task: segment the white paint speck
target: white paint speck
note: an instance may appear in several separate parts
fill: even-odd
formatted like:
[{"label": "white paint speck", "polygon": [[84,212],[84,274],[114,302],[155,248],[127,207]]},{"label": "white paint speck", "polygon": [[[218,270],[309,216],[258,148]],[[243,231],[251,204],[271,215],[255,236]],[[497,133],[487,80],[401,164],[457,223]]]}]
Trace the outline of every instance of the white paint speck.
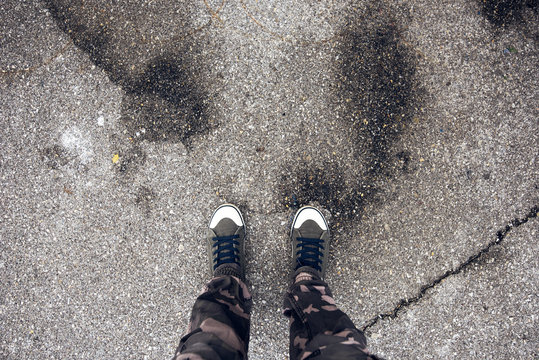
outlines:
[{"label": "white paint speck", "polygon": [[98,126],[104,126],[104,122],[105,120],[103,115],[101,115],[97,118],[97,122]]},{"label": "white paint speck", "polygon": [[79,158],[82,163],[85,164],[89,163],[93,159],[94,153],[88,135],[84,135],[77,127],[73,127],[62,134],[61,138],[61,142],[64,148],[70,152],[76,154]]}]

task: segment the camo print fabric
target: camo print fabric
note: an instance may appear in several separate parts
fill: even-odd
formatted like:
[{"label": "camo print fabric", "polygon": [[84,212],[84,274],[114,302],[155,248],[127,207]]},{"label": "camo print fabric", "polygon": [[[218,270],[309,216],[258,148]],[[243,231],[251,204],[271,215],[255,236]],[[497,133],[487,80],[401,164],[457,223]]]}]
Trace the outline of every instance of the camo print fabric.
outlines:
[{"label": "camo print fabric", "polygon": [[367,359],[377,359],[377,357],[368,353],[366,349],[366,339],[363,333],[356,328],[348,316],[337,307],[327,284],[321,280],[314,278],[310,280],[305,280],[294,283],[286,294],[284,302],[284,315],[290,318],[290,359],[295,360],[314,359],[318,360]]},{"label": "camo print fabric", "polygon": [[[290,318],[290,359],[315,359],[319,360],[346,359],[378,359],[366,351],[366,339],[362,332],[356,328],[347,315],[337,308],[327,284],[319,279],[310,277],[310,280],[299,281],[291,286],[285,297],[285,315]],[[194,305],[187,333],[181,340],[173,360],[210,360],[247,359],[250,319],[251,296],[245,284],[238,277],[226,275],[212,279],[204,291],[197,299]]]},{"label": "camo print fabric", "polygon": [[248,347],[250,322],[251,296],[245,284],[234,276],[222,276],[212,279],[207,285],[205,291],[196,299],[192,312],[187,334],[182,338],[174,356],[173,360],[211,360],[246,359]]}]

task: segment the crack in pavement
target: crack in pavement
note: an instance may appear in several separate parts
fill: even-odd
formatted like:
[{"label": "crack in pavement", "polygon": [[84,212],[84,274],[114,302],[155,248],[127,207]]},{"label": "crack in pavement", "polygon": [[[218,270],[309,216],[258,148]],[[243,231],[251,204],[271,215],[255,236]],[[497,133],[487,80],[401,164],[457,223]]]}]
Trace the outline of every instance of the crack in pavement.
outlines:
[{"label": "crack in pavement", "polygon": [[496,235],[496,239],[489,243],[475,254],[471,256],[465,261],[459,265],[456,269],[446,271],[445,273],[437,278],[429,284],[422,286],[419,292],[416,296],[406,299],[401,299],[394,309],[391,311],[377,315],[360,328],[363,332],[372,327],[380,321],[388,318],[392,319],[396,318],[401,311],[407,307],[420,301],[429,289],[433,288],[447,278],[460,273],[470,265],[477,261],[481,256],[486,254],[495,246],[501,244],[509,232],[513,229],[527,222],[531,219],[537,217],[539,212],[539,206],[535,205],[528,213],[525,217],[521,219],[517,218],[513,220],[502,229],[497,231]]}]

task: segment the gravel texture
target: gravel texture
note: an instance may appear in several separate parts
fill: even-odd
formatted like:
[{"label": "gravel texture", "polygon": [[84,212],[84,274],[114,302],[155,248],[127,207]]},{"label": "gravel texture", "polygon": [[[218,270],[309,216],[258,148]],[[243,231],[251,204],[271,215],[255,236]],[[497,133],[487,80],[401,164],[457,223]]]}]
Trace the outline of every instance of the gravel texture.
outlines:
[{"label": "gravel texture", "polygon": [[222,202],[234,202],[243,212],[248,226],[247,275],[254,297],[250,359],[287,359],[288,348],[287,320],[281,315],[282,296],[287,286],[289,255],[288,228],[295,209],[308,203],[322,207],[330,222],[333,240],[327,279],[339,304],[368,335],[371,350],[387,358],[532,358],[537,356],[537,211],[539,203],[538,12],[535,1],[259,1],[130,1],[4,0],[0,6],[0,283],[0,358],[170,359],[187,324],[192,303],[208,278],[203,238],[210,213]]}]

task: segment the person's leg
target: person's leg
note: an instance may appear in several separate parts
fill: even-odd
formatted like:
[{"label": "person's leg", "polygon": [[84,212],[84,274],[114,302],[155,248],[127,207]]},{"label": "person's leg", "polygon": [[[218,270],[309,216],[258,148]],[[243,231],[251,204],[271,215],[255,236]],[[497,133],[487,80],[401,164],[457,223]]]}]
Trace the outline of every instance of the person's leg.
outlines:
[{"label": "person's leg", "polygon": [[175,360],[224,359],[246,359],[249,339],[251,296],[244,282],[243,249],[245,234],[245,227],[243,219],[238,209],[231,205],[223,205],[216,210],[210,222],[208,240],[208,251],[210,258],[210,268],[213,278],[207,285],[205,290],[197,299],[194,304],[187,333],[181,340],[174,357]]},{"label": "person's leg", "polygon": [[290,359],[377,359],[366,351],[366,339],[363,333],[355,327],[353,323],[347,315],[337,308],[328,285],[321,279],[327,266],[327,258],[329,251],[329,230],[326,220],[318,210],[310,207],[299,209],[292,226],[291,235],[293,246],[294,271],[293,282],[285,296],[284,305],[284,313],[290,320]]},{"label": "person's leg", "polygon": [[285,309],[284,314],[290,318],[290,359],[333,359],[337,360],[348,359],[377,359],[366,351],[366,339],[363,333],[355,327],[350,318],[343,312],[337,308],[328,285],[310,268],[298,268],[294,282],[290,287],[285,297],[284,305]]},{"label": "person's leg", "polygon": [[174,360],[195,359],[246,359],[249,339],[250,311],[251,296],[246,286],[238,277],[229,275],[221,276],[216,275],[208,284],[204,293],[198,297],[193,307],[190,323],[186,335],[182,338],[175,354]]}]

